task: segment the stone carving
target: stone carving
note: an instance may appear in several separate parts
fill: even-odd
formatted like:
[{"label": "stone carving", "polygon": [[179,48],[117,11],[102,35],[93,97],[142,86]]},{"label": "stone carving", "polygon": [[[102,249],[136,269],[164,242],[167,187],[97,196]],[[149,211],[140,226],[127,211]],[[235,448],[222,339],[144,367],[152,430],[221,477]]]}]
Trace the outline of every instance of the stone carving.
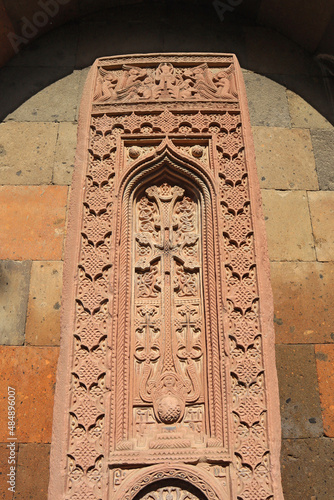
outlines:
[{"label": "stone carving", "polygon": [[166,486],[167,487],[160,488],[141,497],[142,500],[200,500],[199,497],[192,494],[187,491],[181,489],[181,488]]},{"label": "stone carving", "polygon": [[115,100],[124,101],[141,100],[145,101],[164,100],[190,100],[194,99],[211,100],[233,100],[238,97],[236,87],[233,62],[222,67],[210,68],[206,62],[196,66],[177,68],[171,62],[163,61],[156,67],[144,68],[132,65],[124,64],[122,70],[110,70],[103,66],[99,66],[94,96],[94,103],[107,103]]},{"label": "stone carving", "polygon": [[[92,102],[84,107],[89,130],[79,146],[78,169],[82,171],[82,181],[77,177],[73,204],[82,205],[69,232],[67,257],[77,274],[65,278],[64,311],[66,338],[73,337],[66,364],[71,364],[71,379],[65,382],[68,398],[61,395],[58,388],[57,403],[68,412],[67,427],[54,427],[67,438],[60,457],[55,450],[51,474],[50,498],[112,500],[117,499],[192,500],[205,498],[218,500],[282,499],[280,485],[275,478],[279,474],[277,449],[274,445],[272,408],[278,403],[272,372],[268,371],[268,338],[271,334],[270,317],[262,305],[264,274],[260,267],[257,240],[261,235],[257,203],[250,189],[255,178],[239,70],[234,56],[204,56],[150,55],[102,59],[95,64],[91,74]],[[66,486],[58,493],[56,469],[66,459]]]}]

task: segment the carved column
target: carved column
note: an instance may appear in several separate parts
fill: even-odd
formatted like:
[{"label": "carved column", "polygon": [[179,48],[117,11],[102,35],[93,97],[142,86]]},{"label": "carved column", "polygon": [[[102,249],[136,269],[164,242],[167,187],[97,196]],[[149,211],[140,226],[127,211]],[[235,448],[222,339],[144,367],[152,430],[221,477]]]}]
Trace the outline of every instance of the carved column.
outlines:
[{"label": "carved column", "polygon": [[49,494],[51,499],[222,500],[282,500],[279,472],[279,407],[273,349],[272,303],[264,227],[245,93],[238,63],[234,55],[153,55],[101,58],[94,65],[87,80],[81,109],[76,171],[71,201],[64,280],[62,348],[58,374]]}]

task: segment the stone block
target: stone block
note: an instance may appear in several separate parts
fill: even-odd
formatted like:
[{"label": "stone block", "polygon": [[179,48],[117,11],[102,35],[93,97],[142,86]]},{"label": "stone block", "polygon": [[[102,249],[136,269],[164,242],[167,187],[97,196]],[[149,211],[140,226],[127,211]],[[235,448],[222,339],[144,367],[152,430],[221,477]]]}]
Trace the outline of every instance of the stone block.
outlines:
[{"label": "stone block", "polygon": [[278,345],[276,348],[276,362],[279,382],[281,411],[282,433],[283,438],[303,438],[318,437],[323,434],[323,429],[315,360],[314,345]]},{"label": "stone block", "polygon": [[254,141],[260,186],[264,188],[285,190],[286,189],[318,189],[318,182],[317,178],[310,134],[309,130],[279,128],[271,127],[253,127]]},{"label": "stone block", "polygon": [[59,345],[60,335],[60,309],[62,281],[62,262],[36,262],[35,260],[32,264],[26,327],[26,343],[30,345]]},{"label": "stone block", "polygon": [[9,480],[9,477],[6,475],[10,473],[10,466],[15,467],[14,471],[17,472],[17,460],[18,444],[15,445],[15,458],[14,456],[15,463],[8,463],[8,460],[12,461],[12,456],[10,456],[10,450],[8,446],[9,441],[6,441],[6,443],[0,444],[0,484],[1,500],[12,500],[13,496],[13,492],[7,489],[12,486],[6,482]]},{"label": "stone block", "polygon": [[28,300],[31,262],[0,261],[0,295],[1,299],[0,314],[0,344],[5,345],[24,345],[25,321]]},{"label": "stone block", "polygon": [[285,500],[328,500],[333,497],[334,487],[334,474],[332,473],[334,465],[334,440],[323,438],[313,438],[309,439],[284,439],[282,445],[281,459],[283,490]]},{"label": "stone block", "polygon": [[68,187],[62,186],[1,186],[0,191],[0,201],[3,208],[0,214],[0,224],[1,228],[0,241],[0,259],[27,260],[61,260],[62,256]]},{"label": "stone block", "polygon": [[277,344],[284,344],[329,343],[334,342],[334,263],[302,262],[271,262],[271,280],[274,297],[274,319]]},{"label": "stone block", "polygon": [[331,130],[311,130],[311,136],[315,160],[316,168],[319,180],[319,185],[321,190],[334,190],[334,129],[331,125]]},{"label": "stone block", "polygon": [[287,94],[292,127],[314,129],[333,129],[333,125],[325,118],[313,107],[306,101],[301,97],[294,92],[287,90]]},{"label": "stone block", "polygon": [[76,117],[78,100],[78,95],[80,72],[75,70],[67,76],[49,85],[38,92],[20,106],[12,113],[7,116],[7,120],[20,121],[55,122],[66,121],[75,121]]},{"label": "stone block", "polygon": [[[53,83],[67,75],[71,70],[65,67],[52,67],[46,68],[37,66],[35,67],[7,67],[1,68],[0,93],[0,120],[35,121],[57,121],[52,115],[54,114],[54,109],[49,108],[49,114],[43,112],[47,116],[47,120],[41,120],[36,109],[29,110],[28,100]],[[18,109],[20,109],[19,113],[15,114]],[[61,100],[60,94],[57,100]],[[48,109],[46,101],[46,110]],[[22,109],[19,107],[23,105]]]},{"label": "stone block", "polygon": [[315,61],[310,58],[309,54],[298,45],[279,33],[267,27],[253,26],[246,26],[244,29],[246,42],[248,69],[257,73],[268,74],[289,74],[294,75],[299,74],[319,74],[320,70]]},{"label": "stone block", "polygon": [[[33,443],[50,443],[51,439],[53,404],[54,388],[59,347],[7,347],[0,346],[0,356],[3,369],[0,375],[0,418],[3,423],[7,420],[7,396],[8,386],[14,388],[16,393],[16,436],[18,442]],[[7,442],[8,432],[7,427],[3,425],[0,430],[0,442]]]},{"label": "stone block", "polygon": [[31,499],[36,500],[47,500],[49,474],[50,444],[20,444],[19,448],[17,468],[17,478],[15,496],[14,494],[13,500]]},{"label": "stone block", "polygon": [[38,184],[47,184],[51,182],[58,125],[51,123],[24,123],[9,122],[0,124],[0,184]]},{"label": "stone block", "polygon": [[316,192],[308,192],[311,217],[314,237],[317,259],[320,261],[327,261],[334,260],[334,192],[324,191],[320,191]]},{"label": "stone block", "polygon": [[306,192],[302,191],[286,191],[262,190],[262,195],[268,242],[268,247],[270,260],[277,261],[289,261],[293,260],[310,261],[315,261],[315,255],[311,224]]},{"label": "stone block", "polygon": [[334,439],[334,345],[328,345],[320,344],[315,346],[315,350],[317,370],[321,405],[322,411],[324,431],[325,435]]},{"label": "stone block", "polygon": [[246,88],[251,122],[252,126],[281,127],[290,127],[290,118],[286,93],[286,89],[281,85],[263,76],[246,71],[244,77]]},{"label": "stone block", "polygon": [[291,91],[297,94],[311,106],[318,111],[321,115],[332,123],[334,120],[334,111],[333,106],[331,103],[330,94],[326,87],[324,77],[301,75],[278,75],[274,78]]},{"label": "stone block", "polygon": [[64,122],[59,124],[59,129],[56,146],[55,155],[55,159],[53,177],[53,183],[57,185],[70,185],[71,183],[74,165],[77,137],[77,124]]}]

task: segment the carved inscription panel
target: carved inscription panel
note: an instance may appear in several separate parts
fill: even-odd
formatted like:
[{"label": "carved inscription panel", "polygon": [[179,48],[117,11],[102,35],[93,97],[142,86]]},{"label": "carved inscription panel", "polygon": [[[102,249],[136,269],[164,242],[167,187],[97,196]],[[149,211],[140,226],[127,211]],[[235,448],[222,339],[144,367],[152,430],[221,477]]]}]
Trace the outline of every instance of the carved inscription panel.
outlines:
[{"label": "carved inscription panel", "polygon": [[81,112],[76,174],[73,187],[65,264],[63,303],[63,335],[56,396],[49,495],[50,500],[274,500],[283,500],[279,477],[279,444],[278,395],[274,368],[272,311],[265,237],[247,107],[241,72],[235,56],[227,54],[152,55],[104,58],[96,61],[87,80]]}]

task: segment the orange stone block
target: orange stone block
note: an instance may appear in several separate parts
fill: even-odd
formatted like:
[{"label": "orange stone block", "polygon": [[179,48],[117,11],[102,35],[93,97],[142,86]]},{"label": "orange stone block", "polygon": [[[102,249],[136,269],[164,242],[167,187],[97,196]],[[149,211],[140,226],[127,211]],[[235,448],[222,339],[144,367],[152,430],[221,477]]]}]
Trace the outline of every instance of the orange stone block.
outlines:
[{"label": "orange stone block", "polygon": [[334,436],[334,345],[328,344],[330,345],[316,345],[315,348],[317,370],[321,405],[322,411],[324,432],[326,436],[333,438]]},{"label": "orange stone block", "polygon": [[[0,384],[0,422],[7,422],[8,412],[8,387],[14,388],[16,400],[16,410],[15,421],[16,425],[15,436],[18,442],[50,443],[51,439],[53,402],[58,352],[58,347],[47,348],[29,347],[14,347],[0,346],[1,369]],[[6,425],[2,425],[0,429],[0,442],[7,442],[9,431]]]},{"label": "orange stone block", "polygon": [[60,260],[62,256],[68,187],[64,186],[2,186],[0,190],[0,203],[2,207],[0,214],[0,225],[1,229],[0,240],[0,259],[27,260]]}]

